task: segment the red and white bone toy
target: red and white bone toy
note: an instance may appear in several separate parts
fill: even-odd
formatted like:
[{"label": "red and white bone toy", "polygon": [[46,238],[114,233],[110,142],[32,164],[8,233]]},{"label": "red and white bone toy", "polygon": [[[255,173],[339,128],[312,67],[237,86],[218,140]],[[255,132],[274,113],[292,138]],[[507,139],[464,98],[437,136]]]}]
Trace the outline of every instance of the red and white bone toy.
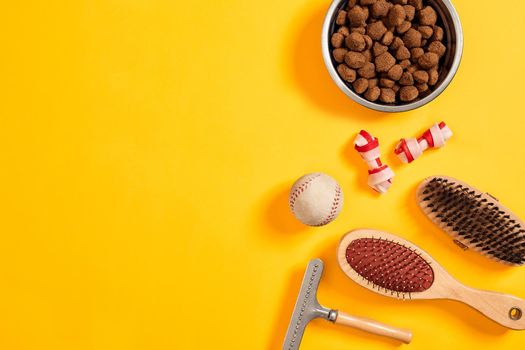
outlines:
[{"label": "red and white bone toy", "polygon": [[443,147],[445,143],[453,134],[449,127],[443,122],[439,123],[436,123],[422,134],[423,135],[417,139],[416,138],[402,139],[396,147],[394,152],[403,163],[410,163],[419,157],[427,149],[432,147],[437,148]]},{"label": "red and white bone toy", "polygon": [[391,185],[394,174],[388,165],[382,163],[380,159],[379,140],[362,129],[357,135],[354,141],[354,145],[356,150],[367,164],[369,168],[368,173],[368,185],[376,191],[380,193],[385,193]]}]

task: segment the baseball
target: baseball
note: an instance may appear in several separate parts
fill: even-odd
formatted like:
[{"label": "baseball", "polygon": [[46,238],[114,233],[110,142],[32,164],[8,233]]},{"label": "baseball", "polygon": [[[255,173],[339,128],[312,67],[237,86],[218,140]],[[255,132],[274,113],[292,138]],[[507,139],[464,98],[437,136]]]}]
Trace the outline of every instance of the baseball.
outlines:
[{"label": "baseball", "polygon": [[302,176],[294,183],[291,189],[289,197],[289,204],[292,212],[297,219],[306,225],[315,226],[322,226],[327,224],[334,220],[340,212],[343,205],[343,193],[338,183],[331,177],[322,173],[313,173]]}]

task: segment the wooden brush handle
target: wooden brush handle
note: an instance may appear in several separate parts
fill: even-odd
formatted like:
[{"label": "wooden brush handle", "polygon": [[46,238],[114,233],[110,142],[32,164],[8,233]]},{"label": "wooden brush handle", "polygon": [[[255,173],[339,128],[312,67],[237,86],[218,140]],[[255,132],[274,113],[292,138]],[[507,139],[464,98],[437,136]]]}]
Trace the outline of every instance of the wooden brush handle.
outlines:
[{"label": "wooden brush handle", "polygon": [[369,319],[353,316],[342,312],[338,312],[335,322],[337,324],[343,325],[355,328],[371,333],[392,338],[408,344],[412,338],[412,332],[408,330],[397,328]]},{"label": "wooden brush handle", "polygon": [[455,299],[465,303],[471,306],[493,320],[506,327],[517,330],[521,330],[525,329],[525,300],[519,298],[511,295],[500,293],[476,289],[465,286],[461,286],[461,288],[451,295],[451,299]]}]

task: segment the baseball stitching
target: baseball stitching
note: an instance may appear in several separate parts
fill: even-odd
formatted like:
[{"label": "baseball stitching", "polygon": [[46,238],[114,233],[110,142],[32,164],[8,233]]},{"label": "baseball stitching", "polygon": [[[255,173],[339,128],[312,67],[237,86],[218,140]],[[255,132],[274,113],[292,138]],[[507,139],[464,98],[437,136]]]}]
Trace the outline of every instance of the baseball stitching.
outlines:
[{"label": "baseball stitching", "polygon": [[335,195],[333,200],[331,209],[329,214],[327,218],[317,225],[315,226],[322,226],[327,224],[331,221],[333,220],[336,215],[338,207],[339,207],[341,194],[341,189],[339,185],[336,185]]},{"label": "baseball stitching", "polygon": [[299,196],[302,193],[307,189],[309,185],[313,180],[321,175],[322,174],[316,174],[310,178],[294,190],[292,194],[290,195],[290,199],[289,204],[292,210],[293,212],[294,210],[294,205],[296,200]]}]

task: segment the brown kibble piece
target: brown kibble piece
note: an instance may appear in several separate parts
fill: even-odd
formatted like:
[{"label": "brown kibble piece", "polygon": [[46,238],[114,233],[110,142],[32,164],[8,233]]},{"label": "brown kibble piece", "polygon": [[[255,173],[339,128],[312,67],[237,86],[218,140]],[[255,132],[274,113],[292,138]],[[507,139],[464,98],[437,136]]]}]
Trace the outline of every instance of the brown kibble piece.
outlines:
[{"label": "brown kibble piece", "polygon": [[410,51],[411,57],[411,61],[415,63],[416,63],[420,56],[421,57],[424,53],[424,49],[419,47],[415,48],[412,48]]},{"label": "brown kibble piece", "polygon": [[408,72],[412,74],[416,72],[419,69],[417,65],[413,65],[409,66],[406,70]]},{"label": "brown kibble piece", "polygon": [[432,27],[428,26],[419,26],[418,29],[422,36],[422,38],[426,39],[430,38],[433,34],[433,30]]},{"label": "brown kibble piece", "polygon": [[379,82],[379,86],[388,88],[392,88],[394,86],[395,82],[392,80],[385,78],[381,78]]},{"label": "brown kibble piece", "polygon": [[412,86],[403,86],[399,91],[399,96],[401,100],[405,102],[409,102],[412,101],[418,97],[419,93],[419,92],[416,87]]},{"label": "brown kibble piece", "polygon": [[435,10],[430,6],[426,6],[426,7],[419,11],[419,21],[421,25],[425,25],[432,26],[436,24],[437,18],[437,14]]},{"label": "brown kibble piece", "polygon": [[429,88],[427,84],[425,83],[421,83],[423,84],[417,84],[415,85],[419,92],[420,93],[422,93],[428,90],[429,90]]},{"label": "brown kibble piece", "polygon": [[356,78],[356,72],[355,70],[350,68],[346,65],[343,63],[344,64],[340,64],[337,66],[337,70],[339,74],[342,79],[348,82],[354,82]]},{"label": "brown kibble piece", "polygon": [[360,6],[353,6],[348,12],[348,18],[350,22],[350,26],[355,27],[361,27],[366,25],[366,20],[368,17],[368,10],[366,10]]},{"label": "brown kibble piece", "polygon": [[344,25],[346,23],[347,17],[347,12],[343,10],[340,10],[338,13],[336,20],[336,24],[339,25]]},{"label": "brown kibble piece", "polygon": [[356,69],[363,67],[366,62],[366,58],[365,57],[362,53],[350,51],[345,55],[345,63],[350,67]]},{"label": "brown kibble piece", "polygon": [[349,36],[350,35],[350,31],[347,26],[343,26],[339,28],[337,32],[338,33],[342,34],[345,38]]},{"label": "brown kibble piece", "polygon": [[434,67],[438,64],[439,60],[439,56],[435,53],[431,52],[426,52],[418,59],[418,63],[423,69],[427,70]]},{"label": "brown kibble piece", "polygon": [[402,75],[402,76],[399,81],[399,84],[402,85],[413,85],[414,83],[413,75],[409,72],[404,72]]},{"label": "brown kibble piece", "polygon": [[363,78],[358,78],[353,84],[354,91],[359,94],[361,94],[365,92],[368,88],[368,86],[369,84],[367,79]]},{"label": "brown kibble piece", "polygon": [[364,6],[373,5],[378,0],[360,0],[360,5]]},{"label": "brown kibble piece", "polygon": [[422,83],[427,83],[429,79],[429,76],[427,72],[423,70],[418,70],[413,73],[413,77],[416,82],[421,84]]},{"label": "brown kibble piece", "polygon": [[362,51],[365,49],[366,45],[365,39],[364,39],[363,35],[356,32],[352,32],[345,40],[347,48],[353,51]]},{"label": "brown kibble piece", "polygon": [[[376,86],[372,87],[369,86],[369,87],[364,96],[367,100],[372,101],[372,102],[377,100],[379,98],[380,94],[380,88]],[[416,90],[417,92],[417,89]]]},{"label": "brown kibble piece", "polygon": [[393,3],[398,4],[404,5],[408,4],[408,0],[391,0]]},{"label": "brown kibble piece", "polygon": [[436,53],[439,57],[441,57],[445,54],[446,50],[446,47],[439,41],[432,41],[428,46],[428,51]]},{"label": "brown kibble piece", "polygon": [[404,22],[400,25],[396,27],[396,31],[400,34],[402,34],[406,32],[410,29],[412,25],[411,22],[407,21],[402,21]]},{"label": "brown kibble piece", "polygon": [[375,63],[377,71],[378,72],[386,72],[394,65],[396,61],[394,57],[388,52],[385,52],[375,58]]},{"label": "brown kibble piece", "polygon": [[423,0],[408,0],[408,4],[409,4],[415,7],[416,10],[421,10],[423,7]]},{"label": "brown kibble piece", "polygon": [[388,50],[388,47],[383,45],[378,42],[375,42],[373,46],[373,52],[375,56],[379,56],[380,55]]},{"label": "brown kibble piece", "polygon": [[383,37],[381,41],[382,44],[389,46],[392,42],[394,38],[394,34],[392,32],[388,31],[383,35]]},{"label": "brown kibble piece", "polygon": [[353,7],[357,4],[357,0],[349,0],[348,3],[348,8],[352,8]]},{"label": "brown kibble piece", "polygon": [[374,40],[380,40],[383,35],[386,31],[387,33],[387,29],[385,26],[382,21],[378,21],[374,23],[368,24],[367,29],[367,34]]},{"label": "brown kibble piece", "polygon": [[401,24],[402,24],[405,19],[406,15],[404,8],[400,5],[398,4],[393,6],[390,10],[388,14],[388,20],[390,25],[393,26],[397,26]]},{"label": "brown kibble piece", "polygon": [[[385,103],[394,103],[396,99],[396,93],[390,88],[382,88],[380,94],[380,100]],[[393,88],[393,83],[392,86]]]},{"label": "brown kibble piece", "polygon": [[374,42],[373,42],[372,38],[371,38],[367,35],[363,35],[363,36],[365,40],[366,46],[365,48],[368,49],[372,48]]},{"label": "brown kibble piece", "polygon": [[409,21],[411,21],[414,19],[415,15],[415,7],[411,5],[404,5],[403,7],[405,11],[406,15],[406,19]]},{"label": "brown kibble piece", "polygon": [[348,51],[347,49],[343,48],[335,48],[337,49],[333,50],[333,56],[335,61],[339,63],[345,62],[344,61],[345,56]]},{"label": "brown kibble piece", "polygon": [[402,61],[398,64],[403,68],[401,69],[406,69],[411,66],[411,64],[410,60],[407,59]]},{"label": "brown kibble piece", "polygon": [[373,4],[371,8],[371,12],[372,16],[377,17],[383,17],[387,15],[389,10],[392,5],[388,2],[384,0],[379,0]]},{"label": "brown kibble piece", "polygon": [[344,36],[342,34],[338,33],[334,33],[331,38],[331,43],[333,47],[338,48],[342,46],[344,40]]},{"label": "brown kibble piece", "polygon": [[410,28],[403,36],[403,41],[406,47],[409,48],[419,47],[421,46],[421,42],[422,36],[420,32],[413,28]]},{"label": "brown kibble piece", "polygon": [[404,45],[404,44],[401,38],[397,37],[394,37],[394,38],[390,46],[389,46],[391,50],[396,50],[400,47]]},{"label": "brown kibble piece", "polygon": [[402,46],[396,50],[395,57],[400,61],[407,59],[408,59],[411,57],[410,52],[405,46]]},{"label": "brown kibble piece", "polygon": [[433,69],[429,71],[428,70],[429,78],[428,85],[432,86],[436,84],[438,80],[439,76],[437,69]]},{"label": "brown kibble piece", "polygon": [[375,77],[376,73],[374,64],[370,62],[366,62],[364,66],[362,68],[358,69],[357,73],[358,73],[360,77],[366,78],[369,79]]},{"label": "brown kibble piece", "polygon": [[433,34],[431,38],[431,40],[433,40],[442,41],[444,36],[444,32],[442,28],[439,26],[434,26]]},{"label": "brown kibble piece", "polygon": [[376,78],[372,78],[374,79],[370,79],[368,80],[369,86],[369,88],[372,88],[377,86],[378,84],[378,79]]},{"label": "brown kibble piece", "polygon": [[366,33],[366,27],[362,26],[363,27],[357,27],[351,28],[351,33],[356,32],[363,35]]},{"label": "brown kibble piece", "polygon": [[396,64],[389,69],[387,75],[390,79],[396,81],[400,79],[403,73],[403,69],[401,65],[397,64]]},{"label": "brown kibble piece", "polygon": [[372,54],[371,50],[366,50],[361,53],[365,56],[365,60],[368,62],[371,62],[372,58]]}]

